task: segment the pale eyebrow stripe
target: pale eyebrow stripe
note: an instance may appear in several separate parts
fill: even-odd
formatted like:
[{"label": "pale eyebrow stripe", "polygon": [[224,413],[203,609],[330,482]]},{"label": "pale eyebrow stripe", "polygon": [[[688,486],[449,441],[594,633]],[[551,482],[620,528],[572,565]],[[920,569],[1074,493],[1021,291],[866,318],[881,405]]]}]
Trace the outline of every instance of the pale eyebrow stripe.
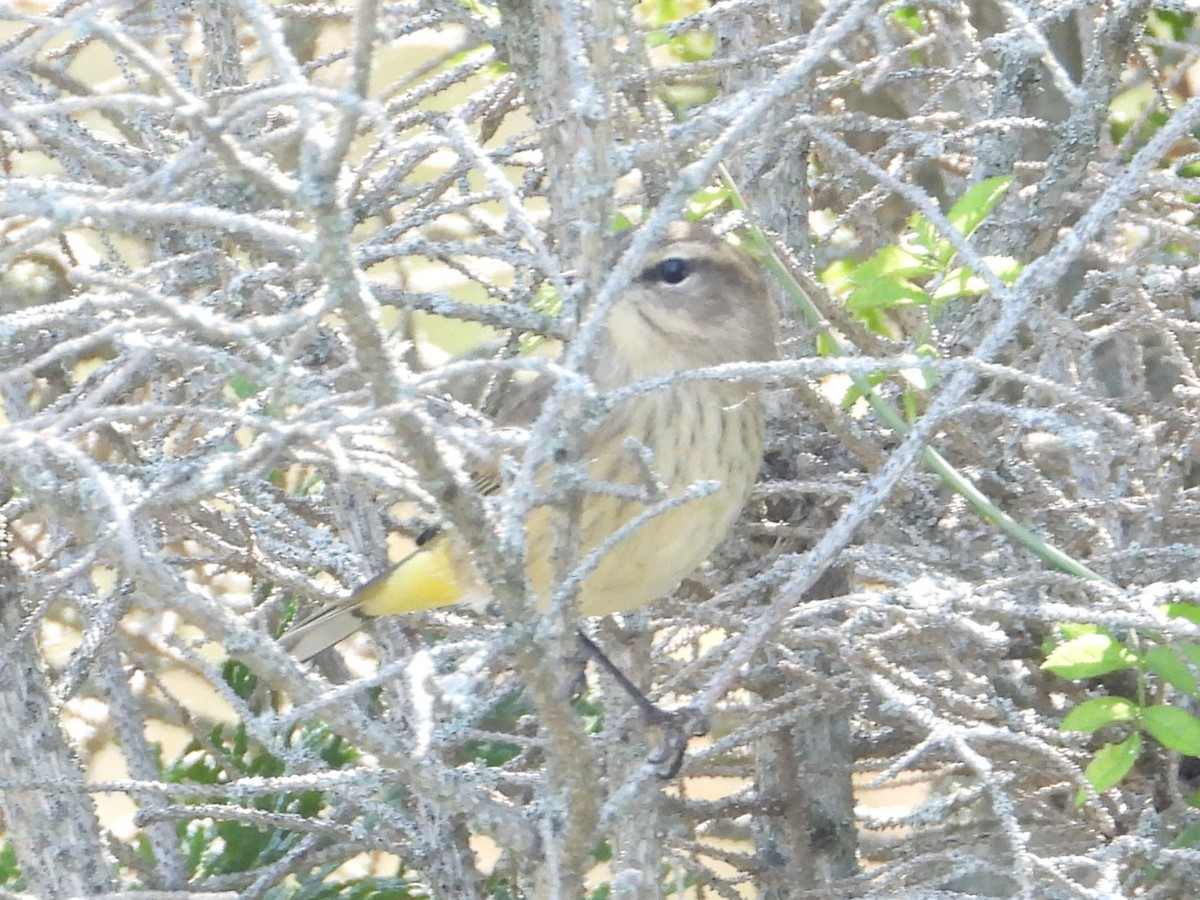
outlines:
[{"label": "pale eyebrow stripe", "polygon": [[660,253],[655,255],[656,262],[675,257],[681,257],[691,259],[701,259],[709,249],[715,246],[711,243],[692,240],[679,240],[663,248]]}]

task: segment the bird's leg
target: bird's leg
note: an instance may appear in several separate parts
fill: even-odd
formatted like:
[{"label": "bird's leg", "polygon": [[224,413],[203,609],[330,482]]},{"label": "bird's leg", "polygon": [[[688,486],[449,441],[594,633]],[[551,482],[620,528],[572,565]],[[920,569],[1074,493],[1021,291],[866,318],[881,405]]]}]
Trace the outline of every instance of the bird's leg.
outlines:
[{"label": "bird's leg", "polygon": [[683,763],[687,743],[690,738],[702,736],[708,732],[708,722],[697,710],[687,707],[676,710],[664,710],[652,702],[599,647],[581,628],[577,633],[578,640],[585,652],[619,684],[640,710],[646,726],[661,728],[663,735],[663,742],[650,760],[659,766],[658,773],[663,780],[670,780],[678,773]]}]

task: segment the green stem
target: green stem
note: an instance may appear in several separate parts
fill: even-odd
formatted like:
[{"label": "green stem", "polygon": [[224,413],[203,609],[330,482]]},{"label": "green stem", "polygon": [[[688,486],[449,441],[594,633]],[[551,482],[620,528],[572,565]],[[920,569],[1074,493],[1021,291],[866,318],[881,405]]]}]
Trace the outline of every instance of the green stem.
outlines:
[{"label": "green stem", "polygon": [[[1017,521],[994,503],[935,449],[927,446],[922,453],[922,462],[954,491],[961,495],[984,520],[994,524],[1006,535],[1059,570],[1083,579],[1114,586],[1110,581],[1051,544]],[[765,267],[786,290],[800,313],[810,326],[822,329],[837,356],[855,356],[857,351],[831,330],[825,319],[763,233],[725,167],[720,166],[719,174],[734,199],[735,205],[746,215],[756,247],[763,255]],[[852,382],[878,416],[897,434],[907,435],[910,429],[903,417],[876,391],[864,375],[851,375]]]}]

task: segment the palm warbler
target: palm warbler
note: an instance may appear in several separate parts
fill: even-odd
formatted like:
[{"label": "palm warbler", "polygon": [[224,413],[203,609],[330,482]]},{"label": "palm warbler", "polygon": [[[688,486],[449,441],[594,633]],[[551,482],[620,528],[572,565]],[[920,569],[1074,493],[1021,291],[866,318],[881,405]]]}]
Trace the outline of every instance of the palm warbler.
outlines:
[{"label": "palm warbler", "polygon": [[[762,461],[764,424],[754,385],[744,381],[689,380],[620,401],[581,440],[589,479],[610,486],[583,495],[578,508],[579,556],[584,556],[649,508],[703,482],[717,482],[716,489],[650,517],[614,544],[584,578],[579,588],[579,611],[590,616],[630,610],[649,603],[676,587],[724,538],[748,497]],[[608,392],[639,381],[723,363],[772,360],[777,356],[777,310],[753,261],[700,225],[677,222],[670,226],[665,239],[647,255],[640,273],[611,308],[605,330],[586,368],[598,391]],[[335,605],[320,611],[284,636],[284,643],[299,659],[307,659],[357,630],[368,617],[417,611],[486,596],[471,565],[468,551],[450,532],[436,538]],[[552,594],[558,517],[545,505],[533,509],[526,526],[526,570],[532,589],[543,603]],[[533,384],[499,418],[532,420],[538,412]]]}]

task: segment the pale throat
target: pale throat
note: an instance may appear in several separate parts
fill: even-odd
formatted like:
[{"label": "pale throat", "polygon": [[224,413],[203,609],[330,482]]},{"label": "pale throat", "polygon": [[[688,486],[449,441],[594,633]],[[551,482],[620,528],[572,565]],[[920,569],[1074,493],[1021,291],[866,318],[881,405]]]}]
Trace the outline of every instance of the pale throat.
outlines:
[{"label": "pale throat", "polygon": [[656,316],[653,309],[637,309],[631,301],[614,304],[609,317],[609,328],[612,333],[620,335],[620,339],[610,342],[608,348],[609,358],[598,373],[602,388],[611,388],[635,381],[653,378],[714,364],[719,360],[698,360],[694,351],[688,352],[694,332],[690,329],[682,334],[676,333],[680,326],[680,316]]}]

